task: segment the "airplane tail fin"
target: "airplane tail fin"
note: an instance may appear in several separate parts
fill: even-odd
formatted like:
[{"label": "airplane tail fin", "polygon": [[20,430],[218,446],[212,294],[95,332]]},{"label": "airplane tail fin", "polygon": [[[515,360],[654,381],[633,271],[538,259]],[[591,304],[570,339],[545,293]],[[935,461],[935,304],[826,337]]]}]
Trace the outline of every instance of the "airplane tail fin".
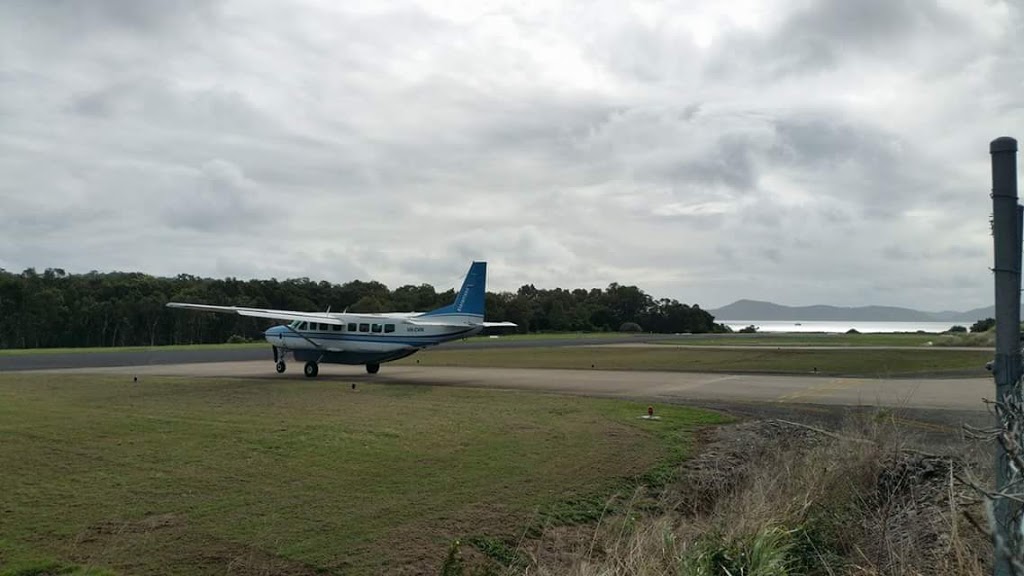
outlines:
[{"label": "airplane tail fin", "polygon": [[481,322],[484,315],[486,284],[486,262],[473,262],[458,293],[454,302],[449,305],[423,314],[423,316],[475,316]]}]

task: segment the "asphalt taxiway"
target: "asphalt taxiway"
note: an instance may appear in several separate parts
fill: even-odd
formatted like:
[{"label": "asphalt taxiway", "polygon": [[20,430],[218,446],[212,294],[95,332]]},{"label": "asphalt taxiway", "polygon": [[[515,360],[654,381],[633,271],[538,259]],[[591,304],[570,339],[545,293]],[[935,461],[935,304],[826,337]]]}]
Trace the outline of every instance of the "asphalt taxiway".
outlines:
[{"label": "asphalt taxiway", "polygon": [[[375,375],[367,375],[361,366],[323,365],[318,379],[346,383],[413,384],[523,390],[672,401],[749,402],[784,404],[815,404],[849,406],[883,406],[909,408],[986,411],[985,398],[992,399],[994,387],[989,378],[911,378],[887,379],[751,374],[715,374],[683,372],[439,367],[387,364]],[[65,373],[96,373],[134,376],[231,377],[290,380],[298,385],[308,381],[294,363],[286,374],[275,374],[270,360],[249,361],[138,365],[117,367],[99,367],[56,370]]]},{"label": "asphalt taxiway", "polygon": [[[0,354],[0,372],[12,371],[129,366],[138,366],[219,362],[237,362],[273,359],[271,345],[234,348],[217,347],[182,349],[157,348],[105,351],[46,352],[42,351],[23,354]],[[445,349],[460,349],[556,347],[580,346],[598,344],[613,345],[647,343],[669,340],[678,340],[682,335],[656,335],[645,334],[640,335],[593,338],[568,336],[522,339],[478,338],[444,344]]]}]

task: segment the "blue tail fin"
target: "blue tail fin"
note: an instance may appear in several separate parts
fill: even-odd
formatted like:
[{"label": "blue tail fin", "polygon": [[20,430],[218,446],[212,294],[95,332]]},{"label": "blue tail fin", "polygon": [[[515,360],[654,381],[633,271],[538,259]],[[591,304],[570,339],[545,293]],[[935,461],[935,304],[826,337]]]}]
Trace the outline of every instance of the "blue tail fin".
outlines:
[{"label": "blue tail fin", "polygon": [[463,315],[484,316],[486,283],[486,262],[473,262],[454,302],[450,305],[425,313],[424,316],[448,315]]}]

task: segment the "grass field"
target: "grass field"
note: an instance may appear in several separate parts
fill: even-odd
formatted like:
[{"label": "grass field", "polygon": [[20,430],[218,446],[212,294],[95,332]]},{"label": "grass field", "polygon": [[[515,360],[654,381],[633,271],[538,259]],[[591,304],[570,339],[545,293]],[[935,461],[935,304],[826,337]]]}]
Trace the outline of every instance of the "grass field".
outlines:
[{"label": "grass field", "polygon": [[849,334],[781,333],[766,333],[744,334],[734,333],[708,336],[695,335],[676,339],[657,340],[658,344],[722,346],[726,345],[761,346],[882,346],[926,346],[930,343],[934,344],[945,336],[937,334],[893,333]]},{"label": "grass field", "polygon": [[63,353],[93,353],[116,352],[142,352],[172,350],[206,350],[229,349],[264,348],[268,345],[262,340],[258,342],[230,344],[204,344],[174,345],[147,347],[143,346],[121,347],[93,347],[71,348],[39,348],[17,349],[0,349],[0,355],[52,354]]},{"label": "grass field", "polygon": [[510,341],[524,341],[547,340],[557,339],[558,340],[571,340],[575,339],[584,340],[598,340],[612,338],[626,338],[633,337],[642,338],[645,334],[634,334],[618,332],[547,332],[543,333],[515,334],[503,334],[494,340],[488,335],[470,337],[464,341],[468,342],[475,342],[487,340]]},{"label": "grass field", "polygon": [[[990,334],[919,334],[915,333],[841,334],[791,333],[765,333],[747,334],[731,333],[727,334],[690,335],[674,338],[654,340],[660,344],[721,346],[729,345],[798,346],[930,346],[966,346],[985,347],[994,345]],[[1,349],[0,355],[51,354],[58,353],[138,352],[173,350],[206,350],[260,348],[268,346],[264,341],[250,343],[224,344],[174,345],[149,347],[52,348],[30,349]],[[463,343],[491,342],[499,345],[506,342],[524,342],[550,340],[575,340],[585,341],[618,338],[634,338],[638,341],[644,341],[649,334],[631,334],[616,332],[571,332],[562,333],[505,334],[493,339],[488,336],[477,336],[449,343],[449,347],[458,346]]]},{"label": "grass field", "polygon": [[79,566],[76,573],[261,574],[382,573],[403,565],[412,573],[436,573],[453,538],[512,537],[531,524],[593,517],[595,504],[641,477],[655,478],[691,450],[695,427],[724,421],[721,415],[679,407],[659,407],[661,422],[638,420],[646,406],[608,400],[423,386],[361,385],[357,392],[333,382],[149,379],[142,385],[105,377],[6,374],[0,382],[0,574],[57,573],[60,566]]},{"label": "grass field", "polygon": [[484,367],[691,371],[696,372],[809,374],[816,370],[818,374],[840,376],[886,377],[925,375],[968,376],[991,376],[983,367],[992,357],[992,351],[926,349],[916,350],[838,349],[721,349],[704,349],[652,346],[632,348],[630,347],[587,347],[456,350],[442,347],[427,350],[397,363],[433,366],[461,366]]}]

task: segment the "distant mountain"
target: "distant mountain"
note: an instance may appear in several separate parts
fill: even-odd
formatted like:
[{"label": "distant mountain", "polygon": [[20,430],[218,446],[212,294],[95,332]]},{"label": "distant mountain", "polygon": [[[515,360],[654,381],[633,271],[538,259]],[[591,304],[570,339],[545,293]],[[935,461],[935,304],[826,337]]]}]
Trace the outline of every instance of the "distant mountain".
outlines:
[{"label": "distant mountain", "polygon": [[843,307],[820,305],[792,307],[768,302],[743,299],[709,312],[719,321],[735,320],[786,321],[797,320],[820,321],[879,321],[902,322],[948,322],[973,323],[978,320],[994,316],[994,306],[979,308],[962,312],[951,311],[929,312],[899,307],[881,306]]}]

